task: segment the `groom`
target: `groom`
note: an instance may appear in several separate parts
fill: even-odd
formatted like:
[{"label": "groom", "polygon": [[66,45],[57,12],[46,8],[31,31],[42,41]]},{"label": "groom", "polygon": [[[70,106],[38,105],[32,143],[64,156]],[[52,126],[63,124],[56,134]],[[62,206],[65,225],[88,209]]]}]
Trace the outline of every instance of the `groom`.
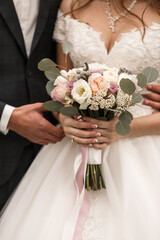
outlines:
[{"label": "groom", "polygon": [[42,145],[50,143],[55,143],[63,138],[63,132],[61,128],[57,128],[53,125],[56,121],[51,114],[44,112],[42,105],[43,102],[49,99],[45,89],[46,81],[44,74],[37,69],[37,63],[44,58],[55,58],[55,45],[52,40],[52,36],[59,6],[61,0],[0,0],[0,209],[2,208],[30,165]]}]

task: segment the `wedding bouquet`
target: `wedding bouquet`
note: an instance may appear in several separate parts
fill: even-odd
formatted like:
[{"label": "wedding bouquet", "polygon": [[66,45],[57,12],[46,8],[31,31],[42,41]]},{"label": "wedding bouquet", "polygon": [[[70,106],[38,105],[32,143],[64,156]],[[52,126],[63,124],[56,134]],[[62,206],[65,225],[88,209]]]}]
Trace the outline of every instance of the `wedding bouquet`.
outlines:
[{"label": "wedding bouquet", "polygon": [[[68,116],[73,116],[79,114],[107,122],[117,116],[119,120],[115,129],[117,133],[124,136],[130,132],[130,124],[133,118],[132,114],[128,110],[129,107],[139,103],[142,101],[142,94],[146,94],[149,92],[145,90],[146,83],[147,84],[158,79],[158,74],[157,70],[151,67],[145,68],[141,73],[137,75],[126,69],[111,68],[103,64],[93,63],[89,64],[85,62],[84,67],[76,68],[67,71],[67,69],[59,71],[56,64],[49,59],[43,59],[38,66],[40,70],[45,72],[45,74],[49,81],[46,86],[47,92],[51,96],[52,100],[43,104],[43,107],[51,111],[61,113]],[[105,188],[102,172],[101,157],[101,150],[89,149],[88,147],[88,162],[86,170],[85,186],[88,191],[90,189],[95,190]],[[69,51],[66,46],[62,46],[66,56]]]}]

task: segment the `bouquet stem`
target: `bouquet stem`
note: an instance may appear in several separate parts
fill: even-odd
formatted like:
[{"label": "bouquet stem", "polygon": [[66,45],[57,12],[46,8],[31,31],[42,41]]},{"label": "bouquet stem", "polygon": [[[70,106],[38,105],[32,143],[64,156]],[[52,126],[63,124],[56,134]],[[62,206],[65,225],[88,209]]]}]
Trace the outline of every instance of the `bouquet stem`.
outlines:
[{"label": "bouquet stem", "polygon": [[102,189],[102,188],[106,189],[105,183],[103,178],[102,171],[102,165],[100,164],[87,164],[86,174],[85,181],[85,188],[86,188],[88,192],[90,189],[94,191]]}]

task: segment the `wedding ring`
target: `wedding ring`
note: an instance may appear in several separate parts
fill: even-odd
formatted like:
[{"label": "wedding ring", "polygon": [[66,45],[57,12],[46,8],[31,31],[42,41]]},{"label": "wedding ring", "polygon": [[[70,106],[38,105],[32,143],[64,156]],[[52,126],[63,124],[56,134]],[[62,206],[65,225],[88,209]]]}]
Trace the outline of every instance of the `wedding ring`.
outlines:
[{"label": "wedding ring", "polygon": [[71,141],[71,142],[75,142],[74,141],[75,136],[73,134]]}]

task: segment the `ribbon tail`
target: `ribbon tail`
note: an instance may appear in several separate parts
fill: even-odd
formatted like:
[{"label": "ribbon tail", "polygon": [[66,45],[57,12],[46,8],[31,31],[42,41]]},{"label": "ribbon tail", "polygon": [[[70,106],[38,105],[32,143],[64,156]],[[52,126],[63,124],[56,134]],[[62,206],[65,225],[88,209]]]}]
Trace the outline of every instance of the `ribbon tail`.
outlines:
[{"label": "ribbon tail", "polygon": [[89,206],[89,202],[87,193],[85,189],[85,176],[87,164],[87,159],[86,148],[82,147],[81,148],[81,154],[79,154],[76,158],[74,168],[75,183],[77,192],[77,198],[74,206],[64,227],[63,233],[62,236],[62,240],[79,240],[81,239],[81,235],[84,223],[88,210]]}]

